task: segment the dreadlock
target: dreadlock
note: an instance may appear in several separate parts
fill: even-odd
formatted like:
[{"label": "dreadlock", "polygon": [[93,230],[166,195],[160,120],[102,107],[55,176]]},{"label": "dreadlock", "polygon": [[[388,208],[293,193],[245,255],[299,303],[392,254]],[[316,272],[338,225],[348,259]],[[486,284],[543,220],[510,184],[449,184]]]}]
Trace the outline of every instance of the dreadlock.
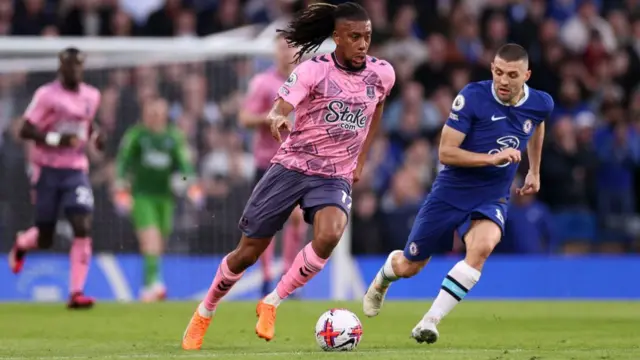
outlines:
[{"label": "dreadlock", "polygon": [[287,29],[277,29],[277,32],[282,34],[290,46],[299,48],[299,51],[295,54],[294,62],[299,62],[303,55],[307,53],[315,52],[327,38],[333,34],[336,20],[341,19],[364,21],[369,19],[367,12],[361,5],[353,2],[347,2],[336,6],[331,4],[323,3],[312,4],[295,15],[293,20],[288,24]]}]

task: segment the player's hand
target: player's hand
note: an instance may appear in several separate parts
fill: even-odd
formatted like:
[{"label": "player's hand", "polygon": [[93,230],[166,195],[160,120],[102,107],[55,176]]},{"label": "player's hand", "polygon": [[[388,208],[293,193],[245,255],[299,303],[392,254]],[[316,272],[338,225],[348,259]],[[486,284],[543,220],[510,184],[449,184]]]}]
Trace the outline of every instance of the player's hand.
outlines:
[{"label": "player's hand", "polygon": [[519,163],[521,160],[521,153],[518,149],[508,148],[497,153],[492,155],[491,163],[494,165],[504,165],[508,163]]},{"label": "player's hand", "polygon": [[287,117],[281,116],[277,116],[270,119],[271,120],[270,127],[271,133],[275,140],[277,140],[280,144],[282,141],[280,131],[282,130],[286,130],[290,132],[292,128],[291,123]]},{"label": "player's hand", "polygon": [[60,141],[58,147],[69,147],[73,148],[78,146],[80,141],[77,135],[73,134],[62,134],[60,138]]},{"label": "player's hand", "polygon": [[525,178],[524,185],[520,188],[516,189],[516,193],[521,196],[526,195],[530,195],[534,194],[538,192],[540,188],[540,179],[539,174],[531,173],[533,172],[528,172]]}]

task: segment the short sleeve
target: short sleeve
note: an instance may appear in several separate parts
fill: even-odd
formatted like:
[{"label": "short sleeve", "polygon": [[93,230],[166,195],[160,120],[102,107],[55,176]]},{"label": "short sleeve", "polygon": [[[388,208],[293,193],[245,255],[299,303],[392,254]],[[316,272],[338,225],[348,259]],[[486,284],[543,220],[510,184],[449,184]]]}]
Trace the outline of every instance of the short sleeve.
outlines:
[{"label": "short sleeve", "polygon": [[251,80],[249,86],[243,106],[245,110],[253,114],[257,114],[264,111],[264,106],[266,99],[265,85],[264,76],[258,75]]},{"label": "short sleeve", "polygon": [[320,77],[322,76],[322,65],[311,60],[307,60],[296,67],[284,84],[280,88],[278,92],[278,96],[290,104],[295,107],[300,103],[308,96]]},{"label": "short sleeve", "polygon": [[44,118],[48,112],[50,107],[48,98],[46,88],[39,88],[35,93],[24,114],[24,118],[31,123],[35,125],[41,122]]},{"label": "short sleeve", "polygon": [[463,133],[467,134],[471,127],[474,115],[473,106],[473,100],[474,90],[468,85],[461,90],[455,98],[452,104],[451,111],[447,120],[446,125]]},{"label": "short sleeve", "polygon": [[392,90],[396,80],[396,77],[394,69],[391,64],[382,60],[378,60],[380,61],[379,68],[379,75],[381,79],[384,92],[379,98],[378,102],[380,103],[384,102],[386,98],[390,95],[391,91]]}]

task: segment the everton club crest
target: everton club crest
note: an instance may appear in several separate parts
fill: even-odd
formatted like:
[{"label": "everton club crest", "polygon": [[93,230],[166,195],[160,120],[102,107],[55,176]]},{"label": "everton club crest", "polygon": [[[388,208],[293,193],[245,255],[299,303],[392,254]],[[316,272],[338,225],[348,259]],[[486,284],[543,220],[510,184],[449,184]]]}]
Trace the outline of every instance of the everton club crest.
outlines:
[{"label": "everton club crest", "polygon": [[366,94],[368,98],[373,99],[375,98],[375,87],[372,85],[367,85],[366,88]]}]

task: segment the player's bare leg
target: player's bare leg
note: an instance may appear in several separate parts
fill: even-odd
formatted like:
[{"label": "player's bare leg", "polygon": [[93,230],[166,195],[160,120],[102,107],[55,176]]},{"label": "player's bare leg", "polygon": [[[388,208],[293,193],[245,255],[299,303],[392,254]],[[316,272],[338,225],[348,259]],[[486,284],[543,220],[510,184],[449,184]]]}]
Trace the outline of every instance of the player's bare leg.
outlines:
[{"label": "player's bare leg", "polygon": [[213,317],[219,302],[231,289],[236,282],[239,281],[246,269],[256,263],[258,259],[270,243],[271,238],[253,239],[243,235],[236,249],[223,258],[207,294],[194,313],[184,333],[182,341],[182,348],[186,350],[199,350],[203,344],[204,337]]},{"label": "player's bare leg", "polygon": [[402,250],[397,250],[390,253],[386,261],[373,280],[363,298],[363,310],[364,314],[370,317],[377,316],[381,310],[389,286],[395,281],[401,278],[409,278],[414,276],[420,272],[428,262],[429,258],[423,261],[414,262],[407,259],[404,255]]},{"label": "player's bare leg", "polygon": [[298,253],[291,267],[282,278],[274,291],[258,303],[256,311],[259,318],[256,327],[256,332],[259,337],[269,341],[275,336],[275,330],[276,310],[280,303],[296,290],[304,285],[322,270],[331,254],[341,238],[347,223],[347,216],[343,210],[334,206],[327,206],[315,213],[314,220],[314,239]]},{"label": "player's bare leg", "polygon": [[469,230],[464,237],[467,251],[464,260],[459,262],[453,267],[444,280],[440,291],[430,309],[412,331],[412,337],[419,342],[435,343],[440,335],[437,329],[438,323],[459,303],[479,280],[482,269],[487,259],[501,239],[502,233],[500,227],[492,221],[487,219],[473,221]]},{"label": "player's bare leg", "polygon": [[271,241],[270,245],[265,249],[260,258],[260,267],[262,272],[263,278],[263,283],[261,291],[262,296],[266,296],[270,291],[272,279],[272,271],[271,273],[272,264],[275,252],[275,242]]},{"label": "player's bare leg", "polygon": [[92,307],[96,301],[92,298],[84,295],[84,288],[89,269],[92,252],[92,245],[91,234],[92,218],[91,214],[76,214],[69,217],[69,220],[73,229],[74,237],[70,251],[70,295],[67,307],[70,309],[87,309]]},{"label": "player's bare leg", "polygon": [[152,302],[164,300],[166,296],[166,288],[162,280],[160,266],[160,257],[163,253],[164,241],[160,230],[156,227],[150,227],[136,232],[140,243],[140,250],[144,257],[144,287],[141,294],[141,300],[144,302]]}]

